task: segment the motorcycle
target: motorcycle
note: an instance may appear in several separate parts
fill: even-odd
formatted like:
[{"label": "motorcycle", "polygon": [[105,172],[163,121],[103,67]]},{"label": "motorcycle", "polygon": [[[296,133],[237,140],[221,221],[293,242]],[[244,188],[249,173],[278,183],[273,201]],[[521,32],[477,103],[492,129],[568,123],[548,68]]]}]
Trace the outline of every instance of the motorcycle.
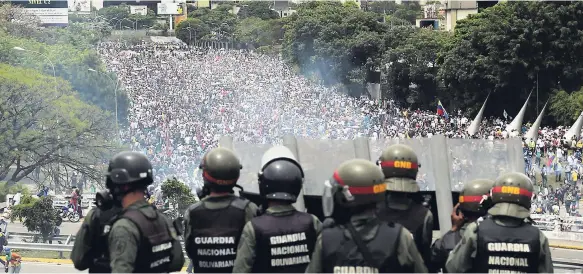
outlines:
[{"label": "motorcycle", "polygon": [[71,206],[64,206],[59,212],[59,216],[63,219],[68,219],[69,221],[74,223],[79,222],[80,218],[80,216],[78,212],[74,210],[75,209]]}]

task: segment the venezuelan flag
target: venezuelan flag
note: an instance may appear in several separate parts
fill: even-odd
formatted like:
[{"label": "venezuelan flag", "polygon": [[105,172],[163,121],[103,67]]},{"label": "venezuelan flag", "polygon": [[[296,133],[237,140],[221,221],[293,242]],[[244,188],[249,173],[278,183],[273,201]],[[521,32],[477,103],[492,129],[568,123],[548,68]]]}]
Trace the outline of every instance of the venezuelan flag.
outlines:
[{"label": "venezuelan flag", "polygon": [[440,101],[441,100],[438,100],[437,111],[437,115],[444,117],[447,119],[449,119],[449,116],[445,109]]}]

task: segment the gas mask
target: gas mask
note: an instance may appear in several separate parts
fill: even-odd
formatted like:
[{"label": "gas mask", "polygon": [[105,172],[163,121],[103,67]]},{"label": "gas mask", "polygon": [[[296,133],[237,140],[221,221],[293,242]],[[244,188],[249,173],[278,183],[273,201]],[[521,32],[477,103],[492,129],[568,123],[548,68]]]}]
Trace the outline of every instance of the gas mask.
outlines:
[{"label": "gas mask", "polygon": [[342,217],[340,213],[336,208],[336,204],[346,204],[354,201],[354,197],[349,190],[349,186],[342,186],[333,179],[329,179],[324,184],[324,191],[322,197],[322,205],[323,211],[325,218],[332,218],[336,219]]},{"label": "gas mask", "polygon": [[110,192],[109,189],[105,189],[96,193],[95,198],[95,205],[100,209],[105,211],[106,210],[110,209],[115,205],[113,196]]}]

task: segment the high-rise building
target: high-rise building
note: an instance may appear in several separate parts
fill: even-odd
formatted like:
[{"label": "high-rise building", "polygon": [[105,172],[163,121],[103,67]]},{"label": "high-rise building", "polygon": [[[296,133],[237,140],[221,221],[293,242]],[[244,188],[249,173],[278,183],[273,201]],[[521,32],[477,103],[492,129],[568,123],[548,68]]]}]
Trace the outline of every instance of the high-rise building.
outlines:
[{"label": "high-rise building", "polygon": [[452,0],[446,0],[444,4],[445,4],[445,30],[450,31],[454,30],[456,25],[457,21],[467,18],[470,14],[476,14],[480,12],[484,9],[493,6],[500,1],[482,1]]}]

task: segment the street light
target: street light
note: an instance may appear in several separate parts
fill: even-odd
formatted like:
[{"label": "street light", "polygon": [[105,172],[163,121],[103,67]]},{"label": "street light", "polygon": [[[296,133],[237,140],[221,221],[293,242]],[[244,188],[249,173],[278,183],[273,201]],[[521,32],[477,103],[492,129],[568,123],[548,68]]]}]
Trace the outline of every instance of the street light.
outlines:
[{"label": "street light", "polygon": [[[118,137],[120,137],[120,141],[121,140],[119,128],[118,111],[118,99],[117,92],[119,80],[118,78],[115,82],[114,94],[115,100],[115,110],[116,128]],[[88,71],[93,72],[104,75],[108,78],[113,82],[115,81],[107,74],[103,73],[102,73],[94,69],[90,68],[89,67]]]},{"label": "street light", "polygon": [[40,55],[44,57],[50,64],[52,66],[53,74],[55,82],[55,89],[57,88],[56,75],[55,67],[52,61],[45,55],[39,52],[22,48],[23,47],[13,47],[13,50],[19,51],[23,51],[35,53]]},{"label": "street light", "polygon": [[192,36],[192,32],[193,30],[195,34],[195,38],[194,43],[196,47],[197,37],[197,33],[195,29],[191,28],[191,26],[189,26],[184,29],[187,29],[189,32],[189,45],[191,45]]}]

